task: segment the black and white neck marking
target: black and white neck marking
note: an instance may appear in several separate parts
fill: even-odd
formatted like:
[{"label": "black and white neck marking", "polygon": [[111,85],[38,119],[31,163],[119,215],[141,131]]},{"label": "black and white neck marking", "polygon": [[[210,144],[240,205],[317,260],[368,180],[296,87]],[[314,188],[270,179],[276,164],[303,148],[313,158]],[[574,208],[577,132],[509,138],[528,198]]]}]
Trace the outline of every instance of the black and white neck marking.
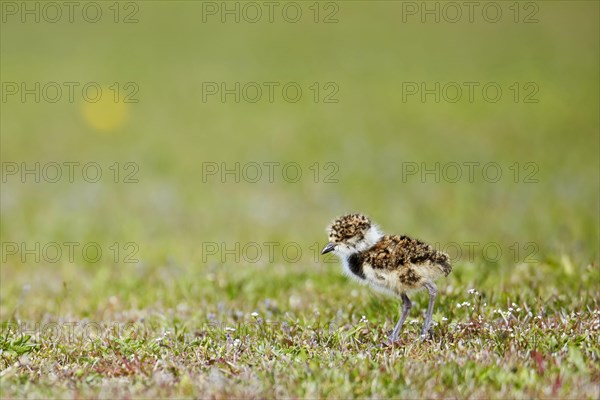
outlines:
[{"label": "black and white neck marking", "polygon": [[383,236],[376,226],[371,226],[363,238],[352,246],[344,243],[339,244],[334,251],[334,254],[340,258],[345,273],[348,276],[363,282],[366,278],[363,269],[363,260],[362,253],[376,244]]}]

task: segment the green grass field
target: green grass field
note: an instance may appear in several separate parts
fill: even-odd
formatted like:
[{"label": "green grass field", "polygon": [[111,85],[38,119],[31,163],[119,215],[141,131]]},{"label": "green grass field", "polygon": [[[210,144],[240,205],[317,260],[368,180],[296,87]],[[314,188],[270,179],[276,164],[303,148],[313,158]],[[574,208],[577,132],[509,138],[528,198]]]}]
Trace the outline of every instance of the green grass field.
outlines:
[{"label": "green grass field", "polygon": [[[1,141],[0,398],[547,398],[596,399],[600,398],[599,129],[599,4],[593,1],[475,2],[471,18],[464,3],[364,1],[274,3],[271,15],[266,3],[173,1],[77,3],[72,11],[40,2],[1,2]],[[409,234],[449,252],[455,268],[449,277],[439,280],[432,341],[417,340],[427,304],[427,293],[411,295],[415,306],[395,347],[381,346],[399,316],[399,304],[345,278],[337,260],[317,254],[327,240],[324,228],[335,216],[351,211],[366,213],[388,233]]]}]

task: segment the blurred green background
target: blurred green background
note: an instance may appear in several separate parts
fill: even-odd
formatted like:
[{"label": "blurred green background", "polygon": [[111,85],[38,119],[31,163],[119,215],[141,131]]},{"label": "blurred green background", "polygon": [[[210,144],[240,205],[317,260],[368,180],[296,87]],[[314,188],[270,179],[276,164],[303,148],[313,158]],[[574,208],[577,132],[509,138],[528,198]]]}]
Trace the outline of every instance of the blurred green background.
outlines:
[{"label": "blurred green background", "polygon": [[[75,2],[72,16],[63,2],[1,2],[0,55],[2,180],[1,184],[0,355],[2,396],[38,398],[227,397],[375,397],[572,398],[598,398],[599,174],[599,3],[595,1],[476,2],[471,16],[465,2],[324,1],[276,2],[271,19],[266,2],[199,2],[193,1]],[[343,277],[337,260],[317,254],[326,241],[325,227],[334,217],[350,211],[366,213],[387,232],[415,236],[449,252],[454,261],[453,274],[439,282],[433,342],[415,342],[427,302],[426,294],[411,296],[415,307],[397,348],[378,347],[396,321],[399,302],[379,296]],[[90,336],[87,327],[142,324],[143,330],[102,330]],[[229,90],[240,84],[240,99],[205,92],[224,83]],[[239,162],[239,176],[206,175],[206,167],[234,168]],[[303,90],[297,102],[286,101],[281,91],[286,83]],[[246,334],[239,325],[265,322],[277,329]],[[86,84],[92,97],[97,86],[103,91],[99,102],[86,101],[81,91]],[[74,328],[75,336],[56,336],[47,324],[56,324],[59,333]],[[266,89],[268,81],[276,85],[272,102]],[[262,98],[252,103],[256,86],[263,89]],[[253,184],[256,165],[261,166],[262,178]],[[267,163],[278,163],[271,182]],[[498,86],[503,93],[497,101],[489,100]],[[302,13],[297,23],[289,22],[298,8]],[[97,166],[103,175],[91,183]],[[10,330],[21,323],[27,332]],[[211,323],[228,329],[205,329]],[[62,177],[53,182],[58,164]],[[457,165],[462,175],[454,183]]]},{"label": "blurred green background", "polygon": [[[299,2],[303,15],[298,23],[287,23],[278,7],[270,24],[266,12],[257,23],[206,14],[206,2],[121,2],[116,24],[114,3],[101,3],[103,15],[98,23],[88,23],[77,7],[72,24],[65,15],[56,23],[15,15],[3,8],[1,51],[1,78],[3,83],[1,155],[3,166],[55,162],[99,163],[104,174],[98,183],[87,183],[76,168],[74,183],[63,177],[58,183],[34,182],[33,176],[7,175],[2,182],[0,231],[3,243],[98,242],[105,253],[99,262],[87,263],[77,252],[73,263],[64,254],[56,264],[10,254],[3,248],[0,318],[11,318],[25,284],[37,295],[25,299],[19,314],[35,319],[48,312],[90,312],[114,294],[125,300],[124,306],[153,304],[161,298],[173,305],[180,300],[169,288],[178,282],[189,282],[198,300],[207,286],[218,301],[225,282],[215,286],[207,271],[229,271],[224,280],[244,279],[229,294],[239,300],[251,295],[251,284],[269,287],[266,273],[278,270],[285,289],[303,291],[295,277],[339,276],[338,264],[324,263],[315,255],[314,243],[325,244],[324,228],[331,219],[344,212],[359,211],[371,216],[386,232],[410,234],[433,243],[498,243],[504,254],[494,263],[477,249],[472,260],[459,258],[455,274],[496,287],[510,277],[536,243],[534,259],[550,271],[549,286],[561,286],[562,271],[575,277],[591,263],[598,265],[599,213],[599,96],[598,3],[585,1],[538,2],[537,9],[520,2],[516,18],[513,3],[498,2],[503,13],[498,23],[487,22],[478,7],[470,23],[466,11],[457,23],[409,14],[405,2],[359,2],[317,3],[320,13],[315,24],[314,3]],[[297,183],[286,182],[278,168],[272,183],[264,177],[256,183],[212,176],[202,180],[205,163],[226,163],[230,168],[236,163],[297,162],[303,174]],[[303,258],[290,264],[277,250],[273,261],[265,254],[254,264],[205,254],[202,243],[271,242],[300,244]],[[497,183],[486,182],[477,168],[473,183],[464,177],[455,183],[402,175],[407,163],[432,166],[467,162],[498,163],[503,175]],[[279,82],[273,103],[265,95],[256,103],[212,96],[203,101],[203,83]],[[6,82],[20,84],[79,82],[72,104],[65,91],[57,103],[7,94]],[[425,83],[429,88],[457,81],[465,91],[458,102],[402,95],[404,82]],[[137,243],[139,263],[124,263],[122,253],[115,263],[109,245]],[[89,81],[103,86],[103,101],[94,104],[83,100],[80,88]],[[283,100],[280,87],[294,81],[303,89],[303,98],[294,103]],[[481,87],[491,81],[503,89],[501,100],[493,103],[482,98]],[[134,103],[108,101],[117,82],[123,96],[135,88]],[[137,183],[123,183],[126,163],[135,163]],[[463,82],[478,82],[473,102],[469,102]],[[529,82],[538,88],[534,103],[524,102]],[[535,183],[523,183],[527,165],[535,167]],[[71,300],[54,305],[68,286]],[[322,102],[334,86],[336,103]],[[112,164],[119,163],[120,181],[115,184]],[[324,176],[335,168],[335,183],[324,182]],[[321,91],[316,103],[311,87],[316,81]],[[511,87],[516,81],[521,91],[516,102]],[[515,184],[513,164],[518,163],[521,176]],[[320,175],[316,183],[312,166],[317,162]],[[510,246],[516,242],[521,250],[517,258]],[[338,22],[322,23],[327,14]],[[524,23],[529,14],[538,22]],[[138,22],[123,23],[127,15]]]}]

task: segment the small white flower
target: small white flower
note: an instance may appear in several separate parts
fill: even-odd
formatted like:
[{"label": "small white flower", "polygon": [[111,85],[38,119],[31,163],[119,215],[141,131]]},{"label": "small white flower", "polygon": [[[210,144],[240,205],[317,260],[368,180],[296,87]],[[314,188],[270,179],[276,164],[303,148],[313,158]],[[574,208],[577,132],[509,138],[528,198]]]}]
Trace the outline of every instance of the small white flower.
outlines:
[{"label": "small white flower", "polygon": [[224,329],[228,332],[235,332],[236,330],[236,329],[231,327],[227,327]]},{"label": "small white flower", "polygon": [[258,312],[253,312],[252,311],[251,316],[256,318],[257,317],[259,316]]}]

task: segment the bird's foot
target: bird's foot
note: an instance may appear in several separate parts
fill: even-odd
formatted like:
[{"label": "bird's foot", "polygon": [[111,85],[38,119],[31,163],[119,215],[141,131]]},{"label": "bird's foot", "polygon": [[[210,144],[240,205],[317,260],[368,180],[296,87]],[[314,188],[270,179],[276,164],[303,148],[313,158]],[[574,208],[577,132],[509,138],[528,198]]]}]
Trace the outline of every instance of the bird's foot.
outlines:
[{"label": "bird's foot", "polygon": [[422,331],[419,337],[421,342],[424,342],[433,339],[433,335],[430,329],[429,331]]},{"label": "bird's foot", "polygon": [[399,338],[396,336],[390,336],[384,343],[385,346],[387,347],[391,347],[398,343],[399,342]]}]

